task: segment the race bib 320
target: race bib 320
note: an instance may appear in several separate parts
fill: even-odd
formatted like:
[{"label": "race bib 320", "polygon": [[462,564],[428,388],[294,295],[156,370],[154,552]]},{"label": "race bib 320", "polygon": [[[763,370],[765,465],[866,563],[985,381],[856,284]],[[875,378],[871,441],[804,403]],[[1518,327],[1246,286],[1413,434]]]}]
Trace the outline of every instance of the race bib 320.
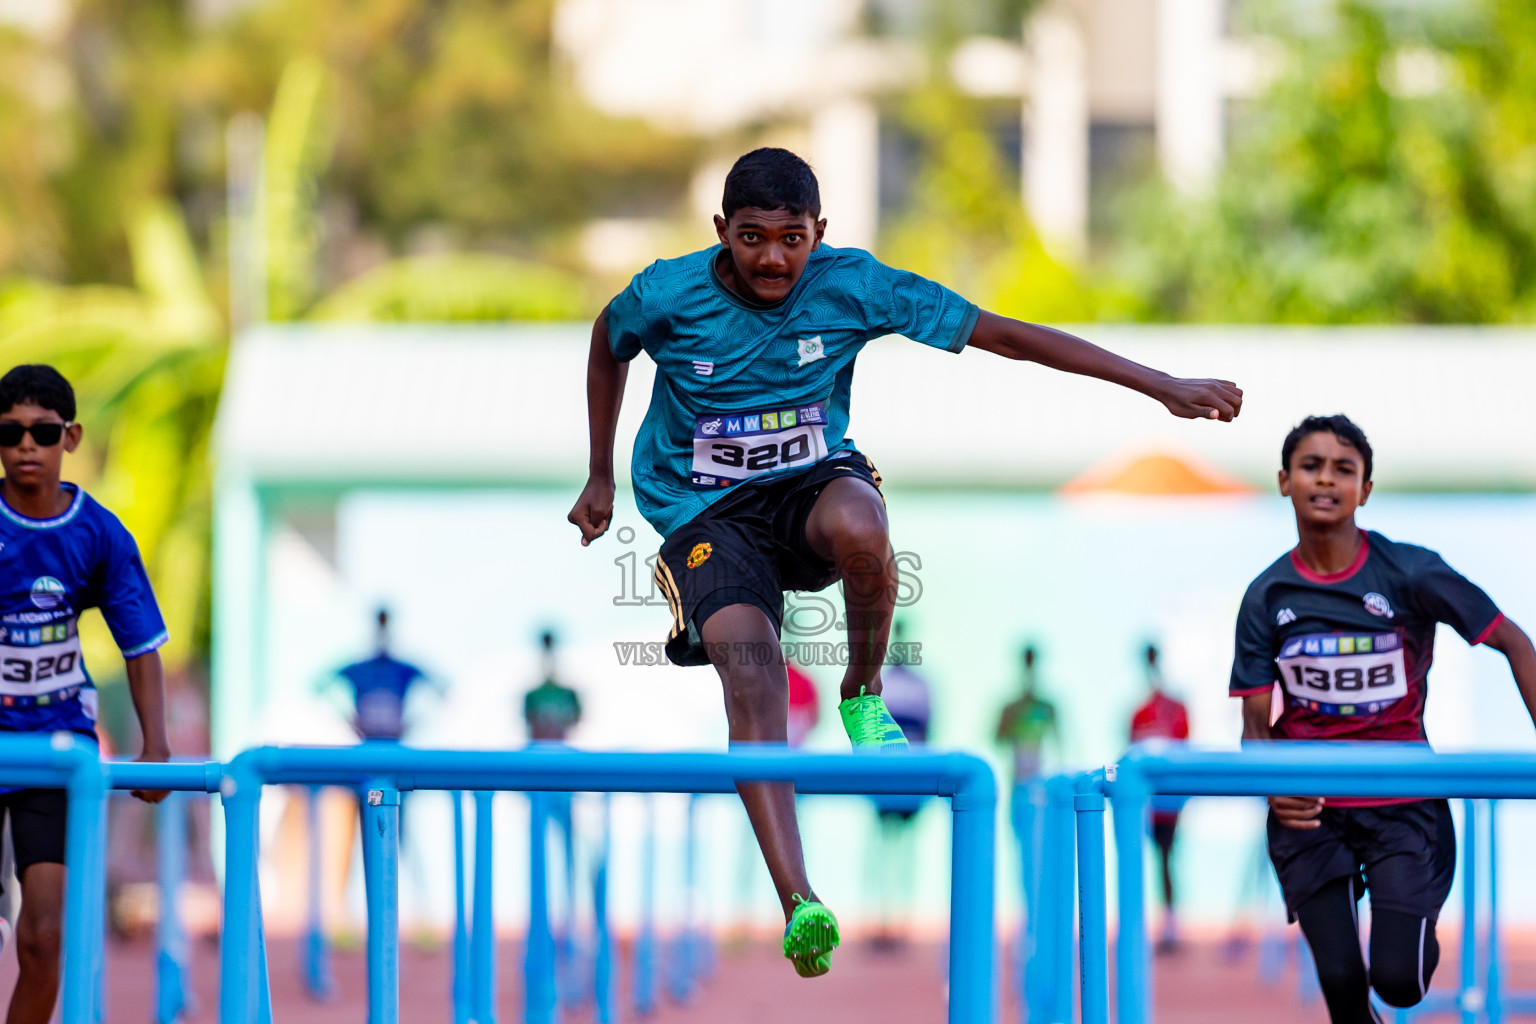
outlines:
[{"label": "race bib 320", "polygon": [[697,489],[715,489],[731,486],[773,471],[808,466],[828,455],[824,433],[826,422],[824,404],[816,403],[804,406],[786,407],[751,413],[712,413],[696,418],[690,483]]},{"label": "race bib 320", "polygon": [[0,697],[19,699],[29,699],[55,691],[80,686],[87,681],[81,656],[81,646],[73,621],[62,621],[46,625],[7,627],[0,642]]}]

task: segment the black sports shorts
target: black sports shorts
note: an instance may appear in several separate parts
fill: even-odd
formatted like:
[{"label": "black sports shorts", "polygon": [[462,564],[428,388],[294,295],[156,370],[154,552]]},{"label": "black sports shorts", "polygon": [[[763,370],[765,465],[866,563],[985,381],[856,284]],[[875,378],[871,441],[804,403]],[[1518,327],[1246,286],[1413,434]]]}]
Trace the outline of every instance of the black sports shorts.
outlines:
[{"label": "black sports shorts", "polygon": [[682,667],[711,664],[701,638],[701,626],[715,612],[734,603],[760,607],[773,622],[776,634],[782,627],[784,591],[820,591],[838,580],[838,569],[815,553],[805,540],[805,525],[816,499],[831,481],[849,476],[866,481],[878,490],[882,480],[869,459],[854,449],[834,453],[804,471],[743,483],[668,536],[660,549],[655,575],[659,589],[666,595],[673,619],[665,650],[670,661]]},{"label": "black sports shorts", "polygon": [[22,876],[26,868],[38,863],[64,863],[67,808],[67,792],[60,789],[24,789],[0,794],[0,823],[9,816],[17,877]]},{"label": "black sports shorts", "polygon": [[1451,889],[1456,861],[1455,825],[1447,802],[1441,799],[1369,807],[1323,808],[1318,829],[1298,830],[1280,824],[1271,810],[1267,824],[1269,852],[1283,890],[1289,919],[1295,921],[1297,908],[1337,878],[1356,877],[1371,893],[1372,906],[1435,921]]}]

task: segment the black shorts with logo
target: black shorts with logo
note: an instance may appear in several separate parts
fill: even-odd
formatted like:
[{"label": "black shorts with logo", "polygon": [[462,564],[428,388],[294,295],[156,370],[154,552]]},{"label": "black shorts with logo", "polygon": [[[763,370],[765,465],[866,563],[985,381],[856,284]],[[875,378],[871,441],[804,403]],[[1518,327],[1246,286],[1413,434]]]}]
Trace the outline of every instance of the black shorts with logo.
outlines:
[{"label": "black shorts with logo", "polygon": [[1295,921],[1297,909],[1328,883],[1340,878],[1357,878],[1357,893],[1369,888],[1373,906],[1435,921],[1451,889],[1456,863],[1455,825],[1447,801],[1439,799],[1370,807],[1324,807],[1318,829],[1298,830],[1280,824],[1271,810],[1267,825],[1269,852],[1283,890],[1289,919]]},{"label": "black shorts with logo", "polygon": [[782,625],[784,591],[820,591],[838,580],[838,569],[811,549],[805,538],[805,524],[817,498],[831,481],[849,476],[866,481],[878,491],[881,480],[870,459],[854,449],[834,453],[804,471],[741,483],[666,538],[660,550],[655,573],[657,585],[666,597],[674,619],[665,650],[670,661],[681,666],[710,665],[699,630],[713,613],[732,604],[751,604],[768,614],[777,633]]},{"label": "black shorts with logo", "polygon": [[0,824],[8,817],[10,822],[16,874],[19,878],[29,866],[39,863],[64,863],[67,808],[67,793],[60,789],[23,789],[0,794]]}]

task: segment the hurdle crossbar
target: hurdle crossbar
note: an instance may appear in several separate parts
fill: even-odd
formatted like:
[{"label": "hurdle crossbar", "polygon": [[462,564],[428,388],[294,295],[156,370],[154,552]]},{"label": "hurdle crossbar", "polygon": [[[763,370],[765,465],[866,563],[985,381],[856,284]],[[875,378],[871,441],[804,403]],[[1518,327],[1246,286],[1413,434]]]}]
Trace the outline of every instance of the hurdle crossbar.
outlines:
[{"label": "hurdle crossbar", "polygon": [[[1159,740],[1133,747],[1107,775],[1103,788],[1112,800],[1118,863],[1117,1005],[1120,1024],[1147,1024],[1151,1019],[1150,965],[1145,920],[1143,830],[1153,794],[1200,796],[1264,796],[1279,793],[1363,797],[1536,799],[1536,754],[1435,753],[1424,745],[1371,743],[1269,742],[1251,745],[1240,752],[1199,751]],[[1083,953],[1084,987],[1102,990],[1096,973],[1103,959]],[[1084,1016],[1084,1024],[1107,1024],[1107,1011],[1095,1007],[1095,1017]]]},{"label": "hurdle crossbar", "polygon": [[369,893],[369,1018],[372,1024],[398,1024],[398,793],[403,790],[728,793],[740,782],[792,782],[800,793],[926,795],[949,798],[953,813],[948,1020],[953,1024],[991,1024],[995,1018],[994,965],[994,870],[996,785],[989,765],[967,754],[914,752],[901,755],[809,754],[781,749],[695,753],[594,752],[536,748],[514,751],[435,751],[367,745],[349,748],[265,747],[242,753],[229,764],[222,788],[226,811],[225,937],[222,951],[221,1024],[256,1024],[258,1009],[257,961],[259,898],[256,869],[259,847],[257,823],[261,790],[265,784],[348,784],[365,792],[364,831]]}]

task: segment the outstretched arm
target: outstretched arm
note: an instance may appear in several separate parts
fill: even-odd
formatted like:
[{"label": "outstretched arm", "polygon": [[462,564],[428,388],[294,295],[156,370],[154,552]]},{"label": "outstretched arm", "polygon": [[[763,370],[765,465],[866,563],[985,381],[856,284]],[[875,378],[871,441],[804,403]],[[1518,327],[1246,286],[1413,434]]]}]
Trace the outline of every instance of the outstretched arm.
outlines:
[{"label": "outstretched arm", "polygon": [[1527,634],[1511,620],[1504,618],[1484,642],[1490,647],[1501,652],[1508,660],[1518,689],[1532,719],[1536,723],[1536,648]]},{"label": "outstretched arm", "polygon": [[1131,361],[1065,332],[982,311],[969,340],[968,347],[979,348],[1011,359],[1034,362],[1061,371],[1098,378],[1134,390],[1162,402],[1171,413],[1182,418],[1206,418],[1230,421],[1240,413],[1243,393],[1233,382],[1211,379],[1180,379]]},{"label": "outstretched arm", "polygon": [[586,546],[606,532],[612,517],[614,498],[613,445],[629,365],[615,359],[610,348],[606,306],[594,323],[588,363],[587,384],[590,447],[588,480],[567,520],[581,530],[582,545]]}]

